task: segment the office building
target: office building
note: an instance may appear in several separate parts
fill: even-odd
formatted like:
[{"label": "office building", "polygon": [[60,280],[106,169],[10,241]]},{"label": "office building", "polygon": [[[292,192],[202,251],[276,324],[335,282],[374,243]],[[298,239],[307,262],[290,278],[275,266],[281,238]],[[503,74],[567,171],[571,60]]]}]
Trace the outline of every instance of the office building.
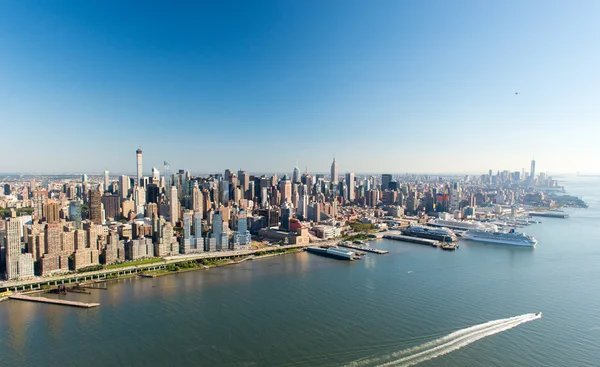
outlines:
[{"label": "office building", "polygon": [[177,222],[178,220],[179,222],[179,203],[177,187],[175,186],[171,186],[170,188],[169,199],[169,219],[172,225],[175,226]]},{"label": "office building", "polygon": [[381,179],[382,179],[381,190],[383,191],[387,190],[391,190],[390,183],[392,180],[392,175],[390,174],[382,174]]},{"label": "office building", "polygon": [[109,172],[110,171],[106,170],[104,172],[104,180],[103,185],[104,183],[103,189],[105,192],[109,190]]},{"label": "office building", "polygon": [[136,183],[138,186],[142,186],[143,185],[142,178],[142,151],[140,148],[136,150],[137,170],[137,179]]},{"label": "office building", "polygon": [[331,167],[331,183],[333,184],[337,184],[338,182],[338,167],[334,157]]},{"label": "office building", "polygon": [[347,189],[345,193],[346,195],[346,199],[350,202],[354,201],[355,197],[355,186],[354,173],[350,172],[349,172],[347,173],[346,174],[346,181],[345,179],[346,187]]},{"label": "office building", "polygon": [[102,199],[102,192],[98,189],[91,189],[89,195],[89,217],[92,222],[96,224],[103,224],[103,215],[101,197]]},{"label": "office building", "polygon": [[238,250],[249,249],[251,245],[251,236],[248,230],[248,226],[247,213],[245,210],[240,210],[237,215],[237,229],[233,235],[233,242],[232,244],[233,250]]}]

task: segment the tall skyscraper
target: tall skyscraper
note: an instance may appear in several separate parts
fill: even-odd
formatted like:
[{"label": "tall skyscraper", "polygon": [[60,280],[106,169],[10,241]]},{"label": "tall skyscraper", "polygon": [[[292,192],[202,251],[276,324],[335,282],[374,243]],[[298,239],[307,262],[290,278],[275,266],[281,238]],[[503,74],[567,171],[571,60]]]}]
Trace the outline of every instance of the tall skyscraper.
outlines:
[{"label": "tall skyscraper", "polygon": [[300,183],[300,171],[298,167],[294,167],[292,177],[292,183],[296,184]]},{"label": "tall skyscraper", "polygon": [[48,197],[48,192],[45,190],[34,190],[32,194],[33,216],[37,218],[42,218],[43,216],[43,206],[47,203]]},{"label": "tall skyscraper", "polygon": [[292,188],[291,181],[289,181],[287,175],[282,178],[282,179],[279,184],[279,190],[281,194],[281,203],[282,205],[287,202],[291,202],[292,198]]},{"label": "tall skyscraper", "polygon": [[334,157],[331,167],[331,183],[334,184],[338,183],[338,167]]},{"label": "tall skyscraper", "polygon": [[105,217],[114,219],[118,217],[120,213],[121,209],[121,204],[120,197],[115,194],[106,194],[101,197],[101,201],[105,212]]},{"label": "tall skyscraper", "polygon": [[382,174],[382,185],[381,190],[384,191],[390,189],[390,183],[392,180],[392,175],[390,174]]},{"label": "tall skyscraper", "polygon": [[240,170],[238,172],[238,176],[239,184],[243,191],[245,196],[246,191],[248,191],[249,187],[250,176],[249,175],[246,171]]},{"label": "tall skyscraper", "polygon": [[119,178],[119,188],[120,196],[122,199],[126,199],[128,197],[130,188],[130,179],[129,177],[125,175],[121,175]]},{"label": "tall skyscraper", "polygon": [[223,231],[223,213],[220,211],[216,211],[213,215],[213,228],[211,236],[216,242],[216,250],[221,251],[226,251],[229,249],[228,238],[227,233]]},{"label": "tall skyscraper", "polygon": [[177,188],[176,186],[171,186],[170,188],[169,203],[170,218],[170,222],[175,226],[175,225],[179,219],[179,204]]},{"label": "tall skyscraper", "polygon": [[140,187],[141,186],[143,185],[142,178],[142,151],[139,147],[136,152],[137,166],[137,183]]},{"label": "tall skyscraper", "polygon": [[346,174],[346,184],[347,190],[346,199],[349,201],[354,201],[355,197],[355,188],[354,173],[350,172],[349,172],[347,173]]},{"label": "tall skyscraper", "polygon": [[104,172],[104,184],[103,191],[105,191],[105,192],[109,190],[109,172],[110,171],[106,170]]},{"label": "tall skyscraper", "polygon": [[237,230],[233,236],[233,250],[249,248],[251,244],[251,236],[248,230],[247,214],[245,210],[240,210],[237,216]]},{"label": "tall skyscraper", "polygon": [[103,216],[102,213],[102,205],[101,200],[102,194],[99,189],[90,189],[89,210],[89,216],[91,221],[95,224],[103,224],[102,221]]},{"label": "tall skyscraper", "polygon": [[160,181],[160,173],[158,169],[154,167],[152,169],[152,183],[159,185]]},{"label": "tall skyscraper", "polygon": [[202,216],[203,210],[203,195],[200,189],[199,190],[198,182],[194,181],[192,189],[192,210],[195,212],[199,211]]},{"label": "tall skyscraper", "polygon": [[79,201],[71,201],[69,204],[69,220],[75,222],[76,228],[77,229],[81,229],[81,222],[82,218],[81,211],[81,202]]},{"label": "tall skyscraper", "polygon": [[58,223],[60,219],[59,210],[60,212],[59,203],[57,202],[52,200],[51,202],[50,200],[45,204],[43,206],[43,216],[49,224],[50,223]]},{"label": "tall skyscraper", "polygon": [[19,220],[15,218],[11,218],[5,223],[6,229],[6,246],[5,250],[6,270],[6,280],[14,280],[32,277],[34,276],[34,265],[32,253],[23,254],[21,250],[21,241],[20,230],[21,224]]},{"label": "tall skyscraper", "polygon": [[535,184],[535,163],[536,163],[534,159],[531,160],[530,178],[531,185],[534,186]]}]

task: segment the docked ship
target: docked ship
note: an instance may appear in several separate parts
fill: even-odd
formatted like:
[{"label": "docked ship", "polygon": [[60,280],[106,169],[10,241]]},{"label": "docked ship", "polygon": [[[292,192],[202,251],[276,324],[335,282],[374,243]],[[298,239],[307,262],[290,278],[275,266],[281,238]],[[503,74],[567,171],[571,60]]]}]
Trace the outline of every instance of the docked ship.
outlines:
[{"label": "docked ship", "polygon": [[403,234],[407,236],[429,239],[440,241],[449,241],[453,242],[457,241],[457,237],[453,231],[447,228],[432,228],[424,226],[416,225],[412,225],[403,231]]},{"label": "docked ship", "polygon": [[357,257],[355,252],[344,250],[337,248],[331,247],[327,248],[315,247],[309,247],[305,249],[308,252],[323,256],[330,257],[343,260],[355,260]]},{"label": "docked ship", "polygon": [[442,219],[438,218],[432,222],[428,223],[428,225],[439,227],[444,227],[449,228],[453,230],[466,231],[471,229],[475,229],[493,231],[498,231],[497,226],[493,224],[473,221],[462,221],[454,219]]},{"label": "docked ship", "polygon": [[463,238],[475,241],[498,244],[529,247],[534,247],[537,245],[537,241],[533,236],[518,232],[513,229],[508,232],[496,232],[474,229],[473,229],[463,233]]}]

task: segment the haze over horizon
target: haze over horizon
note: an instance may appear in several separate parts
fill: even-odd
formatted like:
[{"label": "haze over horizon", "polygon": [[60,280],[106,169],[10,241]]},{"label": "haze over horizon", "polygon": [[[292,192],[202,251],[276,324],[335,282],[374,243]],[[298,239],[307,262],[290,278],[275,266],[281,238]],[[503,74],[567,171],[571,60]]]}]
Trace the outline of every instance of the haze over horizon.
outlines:
[{"label": "haze over horizon", "polygon": [[258,172],[291,172],[297,161],[301,171],[328,172],[332,157],[336,156],[341,172],[379,172],[484,173],[491,170],[529,171],[529,161],[535,156],[538,172],[600,172],[599,120],[600,51],[594,48],[600,36],[600,1],[551,3],[544,1],[481,3],[473,1],[408,3],[391,1],[302,2],[235,2],[212,4],[141,3],[108,1],[64,2],[5,1],[0,3],[0,54],[7,56],[0,59],[0,113],[5,157],[0,172],[135,172],[135,151],[140,145],[144,153],[144,173],[168,160],[172,171],[180,168],[196,172],[221,172],[226,168]]}]

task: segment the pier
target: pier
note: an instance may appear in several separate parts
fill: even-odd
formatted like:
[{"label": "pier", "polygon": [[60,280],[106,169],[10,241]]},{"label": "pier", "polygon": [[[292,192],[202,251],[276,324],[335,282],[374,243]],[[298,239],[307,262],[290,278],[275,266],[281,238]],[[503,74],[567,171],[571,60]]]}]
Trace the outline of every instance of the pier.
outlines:
[{"label": "pier", "polygon": [[435,240],[421,238],[408,236],[404,235],[384,235],[383,238],[388,239],[406,242],[408,242],[436,247],[440,247],[440,242]]},{"label": "pier", "polygon": [[569,218],[569,214],[564,213],[560,212],[528,212],[529,216],[534,216],[552,218],[559,218],[564,219]]},{"label": "pier", "polygon": [[21,294],[14,294],[10,296],[9,295],[9,299],[21,300],[26,301],[61,305],[76,307],[85,308],[89,308],[96,307],[100,305],[99,303],[85,303],[81,302],[71,301],[41,297],[33,297]]},{"label": "pier", "polygon": [[387,254],[388,252],[389,251],[382,250],[366,247],[357,246],[350,244],[339,244],[340,247],[343,247],[361,251],[369,252],[379,254]]}]

